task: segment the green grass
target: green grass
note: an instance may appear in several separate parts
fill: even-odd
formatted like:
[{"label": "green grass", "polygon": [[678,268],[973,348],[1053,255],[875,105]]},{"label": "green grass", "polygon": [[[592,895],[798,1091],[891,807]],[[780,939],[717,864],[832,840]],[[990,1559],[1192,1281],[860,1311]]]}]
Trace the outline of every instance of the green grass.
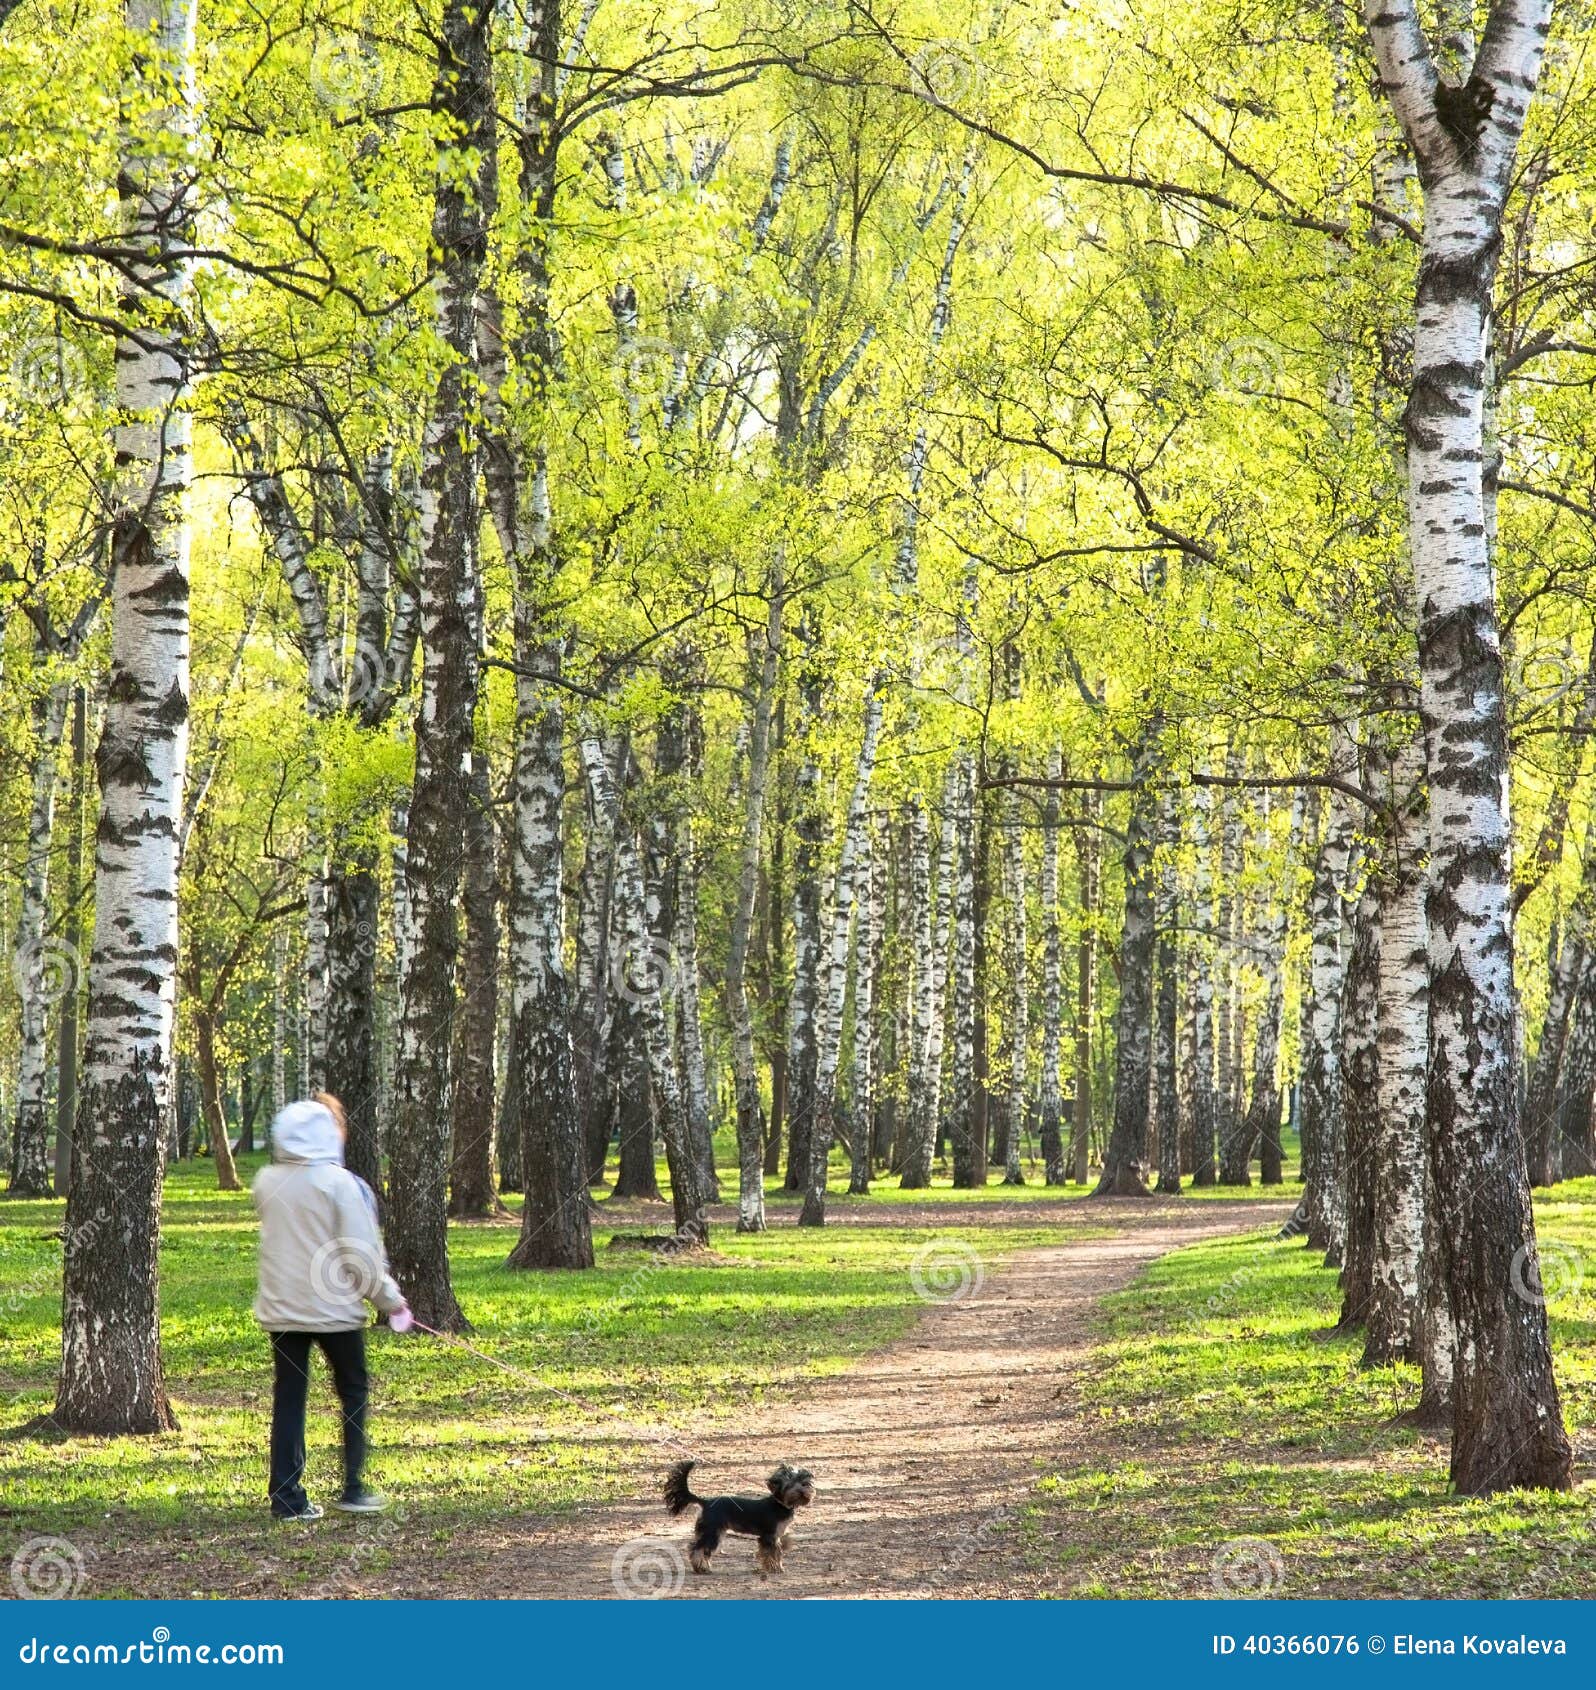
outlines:
[{"label": "green grass", "polygon": [[[591,1406],[582,1407],[431,1339],[371,1333],[373,1476],[403,1506],[417,1505],[442,1546],[454,1529],[515,1514],[551,1514],[610,1496],[625,1480],[602,1435],[635,1447],[640,1428],[656,1431],[753,1406],[903,1334],[921,1306],[908,1273],[916,1251],[932,1237],[966,1242],[992,1264],[1017,1249],[1058,1238],[1057,1225],[1013,1217],[1014,1192],[995,1186],[956,1197],[972,1204],[971,1225],[916,1224],[907,1207],[891,1226],[846,1224],[867,1203],[950,1198],[949,1190],[836,1201],[833,1226],[799,1231],[786,1216],[767,1234],[740,1238],[724,1227],[712,1237],[714,1263],[662,1260],[635,1250],[606,1250],[611,1230],[598,1226],[596,1273],[517,1273],[504,1268],[515,1227],[467,1225],[450,1230],[454,1283],[482,1350]],[[98,1440],[16,1435],[25,1422],[49,1409],[59,1352],[60,1201],[0,1203],[0,1520],[22,1536],[53,1534],[115,1550],[119,1569],[145,1559],[155,1588],[204,1594],[231,1588],[217,1560],[270,1562],[274,1589],[291,1595],[325,1574],[324,1558],[264,1520],[264,1457],[269,1404],[268,1349],[252,1318],[255,1224],[247,1194],[218,1194],[208,1162],[174,1167],[166,1185],[162,1263],[163,1365],[182,1428],[168,1437]],[[327,1497],[337,1475],[337,1415],[313,1411],[309,1432],[311,1493]],[[86,1594],[127,1594],[130,1588],[91,1574]],[[669,1231],[668,1206],[646,1230]],[[331,1394],[318,1382],[312,1402],[329,1407]],[[1072,1238],[1112,1229],[1071,1226]]]},{"label": "green grass", "polygon": [[1596,1180],[1568,1182],[1536,1203],[1543,1253],[1561,1267],[1561,1291],[1548,1303],[1565,1419],[1583,1455],[1582,1484],[1570,1495],[1512,1493],[1483,1501],[1454,1498],[1446,1490],[1446,1446],[1395,1422],[1418,1397],[1416,1368],[1361,1369],[1361,1337],[1328,1335],[1340,1307],[1335,1275],[1297,1242],[1277,1242],[1267,1233],[1195,1245],[1161,1259],[1103,1308],[1103,1339],[1081,1381],[1089,1454],[1042,1478],[1015,1535],[1046,1587],[1062,1595],[1146,1597],[1268,1589],[1281,1596],[1589,1596],[1596,1593],[1596,1491],[1590,1468],[1596,1421]]}]

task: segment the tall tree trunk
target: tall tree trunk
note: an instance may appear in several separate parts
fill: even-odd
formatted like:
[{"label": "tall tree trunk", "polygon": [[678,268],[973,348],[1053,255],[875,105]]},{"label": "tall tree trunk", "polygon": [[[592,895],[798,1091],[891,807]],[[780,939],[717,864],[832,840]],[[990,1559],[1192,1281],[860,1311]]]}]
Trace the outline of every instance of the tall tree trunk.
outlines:
[{"label": "tall tree trunk", "polygon": [[220,1077],[216,1053],[214,1011],[197,1005],[194,1017],[202,1112],[206,1123],[217,1174],[217,1188],[222,1191],[238,1191],[242,1189],[233,1158],[222,1099]]},{"label": "tall tree trunk", "polygon": [[1366,15],[1385,91],[1415,153],[1425,194],[1409,404],[1405,415],[1411,549],[1419,607],[1420,698],[1430,795],[1430,1049],[1428,1103],[1441,1243],[1456,1337],[1451,1478],[1460,1494],[1480,1495],[1518,1486],[1566,1489],[1573,1464],[1552,1368],[1545,1301],[1512,1288],[1538,1285],[1539,1265],[1519,1115],[1513,949],[1507,709],[1489,540],[1494,501],[1485,481],[1486,349],[1503,214],[1526,112],[1536,86],[1550,18],[1550,0],[1495,0],[1462,96],[1439,78],[1413,0],[1367,0]]},{"label": "tall tree trunk", "polygon": [[126,0],[128,39],[141,44],[132,65],[130,100],[139,128],[125,132],[118,190],[131,253],[121,292],[127,325],[117,349],[110,670],[97,764],[101,796],[96,852],[96,906],[81,1096],[65,1225],[61,1368],[53,1420],[70,1433],[160,1433],[176,1425],[164,1386],[158,1314],[158,1245],[176,1000],[178,856],[188,741],[190,412],[183,323],[189,279],[185,260],[188,170],[182,155],[193,134],[195,17],[192,0]]},{"label": "tall tree trunk", "polygon": [[[1039,1133],[1046,1185],[1064,1185],[1067,1175],[1063,1136],[1062,1059],[1063,1009],[1062,938],[1060,920],[1061,890],[1059,848],[1060,810],[1057,788],[1049,788],[1044,799],[1042,825],[1041,899],[1043,924],[1043,988],[1039,1117]],[[1062,777],[1062,755],[1056,747],[1048,753],[1047,777],[1054,782]]]},{"label": "tall tree trunk", "polygon": [[[1334,1145],[1339,1138],[1342,1103],[1339,1020],[1343,966],[1343,907],[1348,876],[1353,818],[1348,800],[1339,790],[1331,790],[1310,901],[1311,952],[1306,1046],[1302,1055],[1300,1132],[1303,1148],[1304,1203],[1307,1217],[1307,1247],[1327,1251],[1332,1239]],[[1332,729],[1330,777],[1345,781],[1356,769],[1355,746],[1340,727]]]},{"label": "tall tree trunk", "polygon": [[803,755],[796,780],[792,904],[793,962],[788,1007],[788,1159],[785,1187],[789,1192],[803,1190],[807,1182],[815,1112],[822,935],[820,861],[825,822],[820,793],[821,773],[813,740],[821,722],[822,686],[812,628],[806,628],[803,636],[808,647],[799,683],[801,707],[799,735]]},{"label": "tall tree trunk", "polygon": [[1174,789],[1166,789],[1159,799],[1159,841],[1165,857],[1157,869],[1155,915],[1156,937],[1156,990],[1151,1079],[1153,1112],[1156,1126],[1157,1192],[1177,1196],[1181,1191],[1180,1117],[1177,1055],[1180,970],[1176,931],[1178,916],[1175,857],[1180,841],[1179,816]]},{"label": "tall tree trunk", "polygon": [[[595,811],[585,784],[586,816],[584,855],[577,899],[576,979],[571,1018],[572,1066],[577,1115],[581,1125],[589,1186],[603,1182],[612,1119],[612,1076],[608,1069],[611,986],[610,914],[612,898],[614,839],[608,816]],[[620,767],[628,754],[624,736],[614,735],[605,740],[605,754],[613,770]]]},{"label": "tall tree trunk", "polygon": [[1070,1154],[1071,1179],[1077,1186],[1087,1183],[1089,1145],[1093,1103],[1092,1092],[1093,1031],[1096,1012],[1097,922],[1100,900],[1100,868],[1099,845],[1094,829],[1100,814],[1100,797],[1093,791],[1085,795],[1083,824],[1075,836],[1079,889],[1080,926],[1077,944],[1077,963],[1072,1138]]},{"label": "tall tree trunk", "polygon": [[936,1015],[936,910],[929,820],[924,804],[918,799],[911,801],[909,820],[909,901],[912,930],[911,986],[912,1008],[906,1113],[905,1146],[900,1182],[903,1189],[929,1188],[937,1131],[935,1093],[931,1072],[933,1025]]},{"label": "tall tree trunk", "polygon": [[76,992],[79,958],[46,937],[49,896],[49,877],[60,747],[64,731],[69,688],[59,681],[36,701],[32,714],[34,754],[32,764],[28,830],[12,968],[20,1003],[16,1116],[12,1136],[10,1196],[41,1197],[50,1193],[50,1145],[45,1089],[50,1004]]},{"label": "tall tree trunk", "polygon": [[857,870],[857,904],[854,969],[854,1021],[851,1093],[854,1120],[849,1193],[863,1196],[869,1192],[876,1133],[880,1063],[880,1043],[876,1001],[885,906],[886,865],[876,844],[875,825],[867,820],[861,839],[862,848]]},{"label": "tall tree trunk", "polygon": [[[419,572],[422,672],[415,731],[416,765],[408,816],[407,881],[414,944],[403,981],[393,1087],[393,1125],[385,1228],[391,1269],[421,1322],[444,1332],[468,1327],[452,1289],[448,1257],[446,1199],[452,1107],[449,1060],[456,995],[461,818],[470,816],[478,677],[478,526],[474,312],[496,192],[490,12],[459,0],[445,0],[431,104],[441,129],[431,237],[438,265],[433,287],[437,332],[450,360],[440,374],[422,445],[422,554]],[[475,180],[459,168],[465,147],[475,156]]]},{"label": "tall tree trunk", "polygon": [[[764,646],[760,659],[749,732],[741,850],[726,973],[726,995],[732,1038],[739,1173],[738,1232],[757,1232],[765,1230],[762,1116],[753,1013],[747,987],[747,962],[758,891],[763,817],[771,763],[772,714],[779,667],[785,599],[784,561],[779,550],[772,563]],[[770,920],[780,922],[779,910],[772,910]]]},{"label": "tall tree trunk", "polygon": [[1217,946],[1212,873],[1211,788],[1198,785],[1192,794],[1192,829],[1195,860],[1193,938],[1187,952],[1191,983],[1193,1071],[1190,1079],[1192,1134],[1192,1184],[1201,1188],[1217,1184],[1216,1146],[1218,1107],[1215,1079],[1214,1014]]},{"label": "tall tree trunk", "polygon": [[1153,869],[1152,862],[1157,800],[1152,785],[1154,763],[1159,754],[1162,725],[1156,718],[1144,728],[1137,748],[1124,855],[1124,909],[1119,950],[1119,996],[1115,1026],[1114,1119],[1096,1195],[1149,1196],[1147,1184],[1155,937]]},{"label": "tall tree trunk", "polygon": [[866,690],[862,736],[835,879],[829,942],[819,970],[822,988],[817,1035],[815,1110],[804,1202],[799,1221],[800,1226],[824,1225],[829,1152],[838,1124],[837,1083],[841,1052],[852,921],[859,871],[871,851],[869,793],[873,777],[882,710],[880,682],[873,677]]},{"label": "tall tree trunk", "polygon": [[1346,973],[1341,1017],[1342,1045],[1346,1230],[1341,1278],[1343,1301],[1338,1324],[1343,1331],[1363,1325],[1372,1295],[1374,1254],[1375,1169],[1381,1130],[1378,1019],[1382,937],[1377,879],[1380,865],[1371,861],[1354,917],[1352,948]]},{"label": "tall tree trunk", "polygon": [[344,1103],[347,1119],[346,1165],[377,1192],[382,1192],[376,1059],[376,957],[380,904],[375,851],[366,845],[354,846],[348,860],[335,866],[325,879],[325,981],[322,1058],[325,1087]]},{"label": "tall tree trunk", "polygon": [[[1284,1009],[1285,953],[1290,923],[1290,891],[1292,877],[1288,875],[1278,895],[1271,900],[1262,937],[1264,996],[1254,1036],[1252,1094],[1244,1130],[1248,1144],[1259,1146],[1260,1184],[1270,1186],[1283,1183],[1283,1153],[1281,1141],[1282,1098],[1277,1071]],[[1306,804],[1300,789],[1291,812],[1287,864],[1294,864],[1296,842],[1303,832]]]},{"label": "tall tree trunk", "polygon": [[1379,1139],[1375,1157],[1372,1292],[1367,1313],[1364,1366],[1378,1366],[1419,1357],[1418,1329],[1425,1178],[1425,1076],[1428,1040],[1428,970],[1422,745],[1415,732],[1387,762],[1388,799],[1395,822],[1379,884],[1381,936],[1379,994]]},{"label": "tall tree trunk", "polygon": [[498,1025],[498,975],[500,944],[497,850],[486,744],[480,743],[471,776],[472,806],[463,819],[465,941],[462,953],[461,999],[451,1057],[453,1064],[449,1215],[484,1219],[500,1211],[493,1175],[496,1076],[495,1047]]},{"label": "tall tree trunk", "polygon": [[655,1110],[640,1011],[629,995],[618,997],[610,1022],[611,1054],[607,1072],[613,1077],[608,1100],[619,1140],[617,1179],[612,1194],[614,1198],[664,1201],[658,1185],[655,1157]]},{"label": "tall tree trunk", "polygon": [[953,936],[951,948],[951,1050],[948,1111],[948,1128],[955,1188],[975,1185],[979,1104],[976,1069],[976,878],[975,761],[972,753],[959,752],[955,760],[950,918]]},{"label": "tall tree trunk", "polygon": [[1592,1087],[1596,1087],[1596,961],[1588,952],[1576,993],[1560,1080],[1559,1127],[1562,1139],[1562,1165],[1565,1178],[1586,1177],[1596,1172],[1596,1145],[1593,1141]]},{"label": "tall tree trunk", "polygon": [[[87,737],[87,690],[81,686],[74,688],[72,737],[72,773],[69,804],[66,876],[62,940],[67,958],[80,959],[82,942],[81,903],[83,887],[83,826],[86,795]],[[62,997],[59,1020],[54,1165],[54,1187],[58,1197],[69,1193],[73,1155],[73,1139],[78,1099],[81,964],[74,960],[72,984]]]},{"label": "tall tree trunk", "polygon": [[[1215,1135],[1218,1151],[1218,1181],[1223,1184],[1246,1183],[1235,1178],[1237,1123],[1234,1105],[1237,1075],[1236,1030],[1238,1015],[1236,931],[1241,860],[1241,813],[1239,789],[1225,786],[1219,793],[1219,871],[1210,960],[1214,979],[1216,1079],[1215,1084]],[[1241,766],[1237,744],[1233,739],[1226,752],[1225,777],[1239,778]]]}]

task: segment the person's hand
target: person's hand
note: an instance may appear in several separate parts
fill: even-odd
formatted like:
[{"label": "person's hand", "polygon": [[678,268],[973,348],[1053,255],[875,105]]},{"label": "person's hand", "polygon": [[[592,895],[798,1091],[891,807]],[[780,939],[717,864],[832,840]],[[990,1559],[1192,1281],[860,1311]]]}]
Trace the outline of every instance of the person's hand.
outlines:
[{"label": "person's hand", "polygon": [[402,1305],[397,1309],[391,1312],[388,1317],[388,1323],[391,1331],[402,1334],[413,1329],[415,1322],[413,1314],[408,1305]]}]

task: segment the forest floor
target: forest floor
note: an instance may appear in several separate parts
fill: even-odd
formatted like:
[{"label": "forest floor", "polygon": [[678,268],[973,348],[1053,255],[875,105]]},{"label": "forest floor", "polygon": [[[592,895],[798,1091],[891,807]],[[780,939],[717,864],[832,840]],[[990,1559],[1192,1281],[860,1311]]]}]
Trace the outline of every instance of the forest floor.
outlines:
[{"label": "forest floor", "polygon": [[[1041,1188],[836,1197],[824,1231],[797,1229],[795,1204],[772,1192],[770,1232],[748,1239],[720,1228],[707,1261],[607,1247],[610,1236],[667,1231],[668,1208],[602,1202],[595,1275],[513,1274],[503,1268],[514,1220],[452,1228],[455,1282],[488,1362],[436,1341],[373,1333],[374,1477],[396,1504],[385,1517],[274,1527],[261,1506],[267,1378],[249,1312],[253,1226],[246,1200],[213,1192],[204,1164],[170,1181],[163,1263],[163,1329],[169,1382],[183,1428],[166,1438],[87,1441],[26,1436],[25,1423],[48,1406],[56,1344],[59,1204],[0,1204],[0,1551],[42,1534],[68,1540],[84,1595],[895,1597],[938,1596],[1593,1594],[1596,1310],[1581,1267],[1596,1239],[1596,1181],[1564,1187],[1537,1208],[1557,1278],[1552,1310],[1566,1416],[1581,1446],[1581,1489],[1569,1497],[1460,1502],[1445,1495],[1445,1446],[1394,1423],[1417,1383],[1409,1369],[1360,1370],[1357,1339],[1333,1336],[1335,1274],[1277,1232],[1294,1195],[1206,1191],[1174,1201],[1093,1200]],[[754,1489],[781,1459],[813,1468],[819,1496],[797,1521],[782,1575],[761,1581],[747,1540],[728,1539],[709,1578],[685,1571],[690,1520],[668,1520],[658,1499],[664,1469],[689,1452],[699,1493]],[[312,1493],[326,1497],[336,1471],[336,1419],[318,1389],[310,1436]]]}]

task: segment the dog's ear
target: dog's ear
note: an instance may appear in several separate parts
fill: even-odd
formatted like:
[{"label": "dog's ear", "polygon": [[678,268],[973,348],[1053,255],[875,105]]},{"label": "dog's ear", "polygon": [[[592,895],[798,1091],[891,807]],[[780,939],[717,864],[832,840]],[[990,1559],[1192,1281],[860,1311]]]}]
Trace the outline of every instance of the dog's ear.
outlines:
[{"label": "dog's ear", "polygon": [[792,1473],[791,1467],[783,1462],[768,1478],[767,1485],[771,1493],[779,1499]]}]

